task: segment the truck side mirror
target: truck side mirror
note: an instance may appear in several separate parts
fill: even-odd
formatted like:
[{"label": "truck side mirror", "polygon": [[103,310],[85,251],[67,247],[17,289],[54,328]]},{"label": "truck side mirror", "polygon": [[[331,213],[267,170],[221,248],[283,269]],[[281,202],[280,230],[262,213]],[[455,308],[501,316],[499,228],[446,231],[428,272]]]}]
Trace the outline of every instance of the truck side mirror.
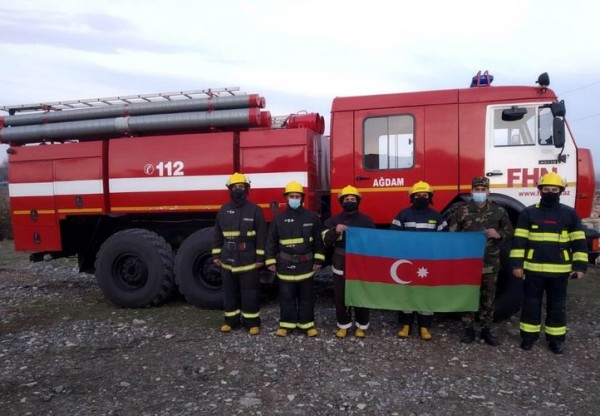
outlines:
[{"label": "truck side mirror", "polygon": [[558,118],[554,118],[553,123],[553,143],[556,148],[563,148],[565,144],[565,124],[563,119]]},{"label": "truck side mirror", "polygon": [[505,121],[517,121],[522,119],[527,112],[527,108],[521,108],[516,106],[512,106],[510,109],[506,109],[502,111],[502,120]]},{"label": "truck side mirror", "polygon": [[566,113],[566,109],[565,105],[564,100],[559,101],[561,102],[555,102],[550,105],[551,111],[553,116],[556,117],[565,117]]}]

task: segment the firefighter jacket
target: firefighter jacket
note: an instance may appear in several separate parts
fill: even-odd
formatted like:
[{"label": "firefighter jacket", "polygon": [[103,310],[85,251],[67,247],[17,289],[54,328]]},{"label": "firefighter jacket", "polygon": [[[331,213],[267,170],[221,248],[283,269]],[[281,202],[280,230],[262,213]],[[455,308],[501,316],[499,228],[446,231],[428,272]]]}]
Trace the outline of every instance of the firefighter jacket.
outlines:
[{"label": "firefighter jacket", "polygon": [[266,265],[268,266],[276,264],[277,275],[280,279],[290,281],[297,281],[309,278],[314,275],[313,264],[322,264],[325,259],[324,252],[324,247],[321,237],[322,224],[317,214],[302,207],[295,209],[288,208],[283,212],[278,214],[271,223],[268,234],[266,248]]},{"label": "firefighter jacket", "polygon": [[515,232],[515,236],[510,254],[511,263],[513,268],[521,268],[527,271],[545,276],[564,275],[574,271],[586,272],[588,259],[587,252],[587,245],[581,221],[573,208],[559,203],[548,205],[540,203],[524,208],[519,217]]},{"label": "firefighter jacket", "polygon": [[513,237],[513,227],[504,208],[489,200],[488,199],[481,208],[471,200],[466,204],[458,208],[451,216],[448,222],[450,231],[478,231],[493,228],[500,234],[501,239],[488,238],[484,255],[484,262],[483,273],[495,273],[499,272],[500,266],[500,260],[501,246],[503,242],[507,242]]},{"label": "firefighter jacket", "polygon": [[217,214],[214,235],[212,253],[216,258],[220,258],[222,267],[234,273],[241,273],[256,269],[256,262],[264,262],[264,252],[267,230],[267,225],[260,207],[250,201],[246,201],[241,204],[231,201],[221,207]]},{"label": "firefighter jacket", "polygon": [[369,228],[375,228],[375,224],[370,217],[356,210],[351,212],[343,212],[327,219],[324,224],[325,228],[322,233],[322,237],[325,247],[334,247],[332,259],[332,272],[339,275],[343,275],[345,268],[345,233],[337,234],[335,230],[338,224],[342,224],[347,226]]},{"label": "firefighter jacket", "polygon": [[428,207],[424,209],[418,210],[411,206],[399,212],[393,220],[390,228],[393,230],[414,231],[448,231],[448,225],[441,214],[432,208]]}]

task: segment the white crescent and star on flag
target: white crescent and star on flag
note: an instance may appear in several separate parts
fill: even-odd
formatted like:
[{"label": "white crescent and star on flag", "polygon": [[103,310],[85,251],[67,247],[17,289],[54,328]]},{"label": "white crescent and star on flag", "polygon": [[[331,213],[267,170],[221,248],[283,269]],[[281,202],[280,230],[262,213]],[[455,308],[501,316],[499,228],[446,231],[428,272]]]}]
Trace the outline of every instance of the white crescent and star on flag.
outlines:
[{"label": "white crescent and star on flag", "polygon": [[[401,265],[406,264],[413,265],[413,263],[406,259],[399,259],[393,263],[390,269],[390,275],[393,280],[397,283],[403,285],[411,284],[412,280],[405,280],[401,278],[398,274],[398,270]],[[424,278],[428,276],[429,272],[426,267],[419,267],[416,274],[418,278]]]}]

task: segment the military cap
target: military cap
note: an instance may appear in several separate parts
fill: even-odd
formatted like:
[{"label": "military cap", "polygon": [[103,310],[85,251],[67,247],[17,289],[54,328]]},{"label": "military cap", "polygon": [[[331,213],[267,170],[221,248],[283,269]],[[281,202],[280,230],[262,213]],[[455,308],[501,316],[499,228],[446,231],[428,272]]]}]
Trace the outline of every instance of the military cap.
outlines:
[{"label": "military cap", "polygon": [[489,188],[489,180],[487,177],[483,176],[476,176],[478,177],[474,177],[472,181],[472,188],[473,188],[477,186],[483,186],[487,188]]}]

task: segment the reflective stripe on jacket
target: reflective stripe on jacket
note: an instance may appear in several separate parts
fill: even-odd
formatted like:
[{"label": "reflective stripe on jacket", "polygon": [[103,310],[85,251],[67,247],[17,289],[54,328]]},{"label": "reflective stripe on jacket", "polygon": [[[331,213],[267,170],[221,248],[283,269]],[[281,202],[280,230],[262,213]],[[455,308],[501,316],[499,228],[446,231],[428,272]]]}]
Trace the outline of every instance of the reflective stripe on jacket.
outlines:
[{"label": "reflective stripe on jacket", "polygon": [[448,225],[441,214],[429,206],[426,209],[418,210],[411,206],[400,211],[393,220],[390,228],[393,230],[414,231],[448,231]]},{"label": "reflective stripe on jacket", "polygon": [[521,268],[532,273],[550,275],[562,275],[567,274],[573,270],[586,272],[588,259],[585,234],[580,220],[574,209],[562,204],[555,204],[549,207],[539,203],[528,207],[521,212],[517,224],[510,256],[513,268]]},{"label": "reflective stripe on jacket", "polygon": [[213,242],[212,255],[221,259],[222,267],[229,270],[233,273],[243,273],[256,268],[256,262],[264,262],[264,250],[266,241],[267,225],[261,210],[254,202],[246,201],[241,206],[231,201],[221,207],[217,214]]},{"label": "reflective stripe on jacket", "polygon": [[332,259],[332,272],[342,276],[345,269],[345,257],[344,253],[345,245],[345,233],[337,234],[335,230],[338,224],[355,227],[372,228],[376,227],[373,221],[369,216],[363,214],[357,211],[351,212],[343,212],[327,219],[324,224],[325,228],[322,233],[322,238],[326,247],[335,247]]},{"label": "reflective stripe on jacket", "polygon": [[[269,229],[265,252],[267,265],[277,264],[277,275],[281,280],[295,281],[310,278],[314,273],[312,269],[314,263],[321,264],[325,259],[323,243],[321,237],[322,224],[317,214],[302,207],[296,210],[289,208],[278,214],[273,220]],[[283,258],[278,254],[283,252],[287,254]],[[307,255],[312,253],[312,258]]]}]

